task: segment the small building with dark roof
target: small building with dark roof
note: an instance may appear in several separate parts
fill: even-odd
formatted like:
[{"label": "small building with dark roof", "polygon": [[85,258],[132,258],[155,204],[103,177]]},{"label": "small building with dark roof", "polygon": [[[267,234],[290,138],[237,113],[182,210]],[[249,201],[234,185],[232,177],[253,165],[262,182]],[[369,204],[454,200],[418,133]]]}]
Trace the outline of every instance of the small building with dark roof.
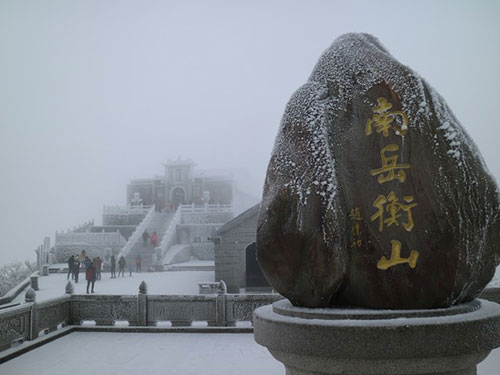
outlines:
[{"label": "small building with dark roof", "polygon": [[270,286],[265,279],[257,263],[255,252],[257,221],[260,206],[260,202],[248,209],[218,229],[215,238],[213,238],[215,245],[215,281],[224,280],[227,286],[228,293],[240,293],[241,288],[257,290],[270,290]]}]

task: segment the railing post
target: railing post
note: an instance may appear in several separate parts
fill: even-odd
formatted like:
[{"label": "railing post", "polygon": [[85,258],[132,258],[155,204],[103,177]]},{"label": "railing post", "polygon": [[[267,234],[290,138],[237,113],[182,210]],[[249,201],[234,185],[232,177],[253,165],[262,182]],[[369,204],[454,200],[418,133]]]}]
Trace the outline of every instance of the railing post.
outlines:
[{"label": "railing post", "polygon": [[68,281],[65,287],[65,294],[70,294],[70,295],[74,293],[74,289],[73,285],[71,281]]},{"label": "railing post", "polygon": [[147,284],[143,281],[142,281],[139,286],[139,292],[137,302],[137,325],[140,326],[146,326],[147,324]]},{"label": "railing post", "polygon": [[26,292],[25,297],[25,303],[31,303],[30,320],[30,329],[29,340],[33,340],[37,338],[39,329],[38,326],[38,315],[36,299],[36,294],[33,288],[29,287]]},{"label": "railing post", "polygon": [[31,287],[36,291],[39,290],[38,277],[38,275],[31,275],[30,278]]},{"label": "railing post", "polygon": [[225,282],[222,280],[220,280],[219,285],[218,291],[216,297],[216,326],[226,326],[226,296],[227,288]]}]

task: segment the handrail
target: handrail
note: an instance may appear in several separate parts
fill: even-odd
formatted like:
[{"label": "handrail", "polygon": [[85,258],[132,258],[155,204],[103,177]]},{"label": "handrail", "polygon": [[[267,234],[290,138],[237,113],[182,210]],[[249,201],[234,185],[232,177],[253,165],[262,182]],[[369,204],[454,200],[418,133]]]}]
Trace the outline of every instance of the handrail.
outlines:
[{"label": "handrail", "polygon": [[149,224],[154,214],[154,206],[151,206],[148,212],[140,224],[136,228],[132,235],[129,238],[127,242],[118,255],[117,259],[119,259],[121,256],[126,257],[134,245],[139,240]]},{"label": "handrail", "polygon": [[166,253],[171,246],[174,238],[175,238],[175,231],[178,224],[180,223],[182,215],[182,208],[183,207],[179,206],[169,222],[168,221],[168,226],[165,232],[159,245],[156,249],[156,260],[155,258],[156,263],[160,264],[164,257],[165,257]]}]

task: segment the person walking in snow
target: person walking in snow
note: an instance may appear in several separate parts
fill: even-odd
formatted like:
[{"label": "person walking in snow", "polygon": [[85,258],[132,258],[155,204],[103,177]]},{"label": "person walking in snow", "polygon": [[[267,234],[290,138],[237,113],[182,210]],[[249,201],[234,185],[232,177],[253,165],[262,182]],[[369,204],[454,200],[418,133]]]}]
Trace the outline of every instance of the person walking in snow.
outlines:
[{"label": "person walking in snow", "polygon": [[89,294],[89,288],[91,285],[91,293],[94,293],[94,287],[96,279],[96,262],[95,259],[92,263],[92,260],[86,270],[87,290],[87,294]]},{"label": "person walking in snow", "polygon": [[96,280],[101,280],[101,275],[102,263],[103,263],[101,258],[98,256],[96,259]]},{"label": "person walking in snow", "polygon": [[114,255],[111,256],[110,264],[110,268],[111,278],[116,278],[116,259]]},{"label": "person walking in snow", "polygon": [[118,263],[119,267],[119,271],[118,275],[119,277],[121,272],[122,277],[124,277],[124,273],[126,262],[125,258],[122,256],[121,256]]},{"label": "person walking in snow", "polygon": [[80,262],[78,254],[77,256],[76,254],[74,258],[73,271],[75,283],[78,283],[80,268]]},{"label": "person walking in snow", "polygon": [[72,256],[68,259],[68,270],[67,279],[68,281],[71,274],[72,278],[73,280],[74,278],[73,270],[74,264],[74,255],[70,255]]}]

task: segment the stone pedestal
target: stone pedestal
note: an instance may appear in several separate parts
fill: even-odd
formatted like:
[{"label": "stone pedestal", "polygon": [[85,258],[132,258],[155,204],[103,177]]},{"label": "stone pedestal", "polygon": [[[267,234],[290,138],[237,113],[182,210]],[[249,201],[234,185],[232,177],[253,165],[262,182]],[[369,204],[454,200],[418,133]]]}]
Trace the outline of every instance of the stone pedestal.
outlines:
[{"label": "stone pedestal", "polygon": [[477,364],[486,358],[491,350],[500,346],[500,305],[484,300],[475,300],[466,304],[444,309],[422,310],[321,309],[298,308],[291,305],[288,300],[282,300],[254,311],[254,334],[256,342],[267,347],[271,354],[285,365],[287,375],[326,374],[349,374],[353,375],[388,374],[475,375]]}]

